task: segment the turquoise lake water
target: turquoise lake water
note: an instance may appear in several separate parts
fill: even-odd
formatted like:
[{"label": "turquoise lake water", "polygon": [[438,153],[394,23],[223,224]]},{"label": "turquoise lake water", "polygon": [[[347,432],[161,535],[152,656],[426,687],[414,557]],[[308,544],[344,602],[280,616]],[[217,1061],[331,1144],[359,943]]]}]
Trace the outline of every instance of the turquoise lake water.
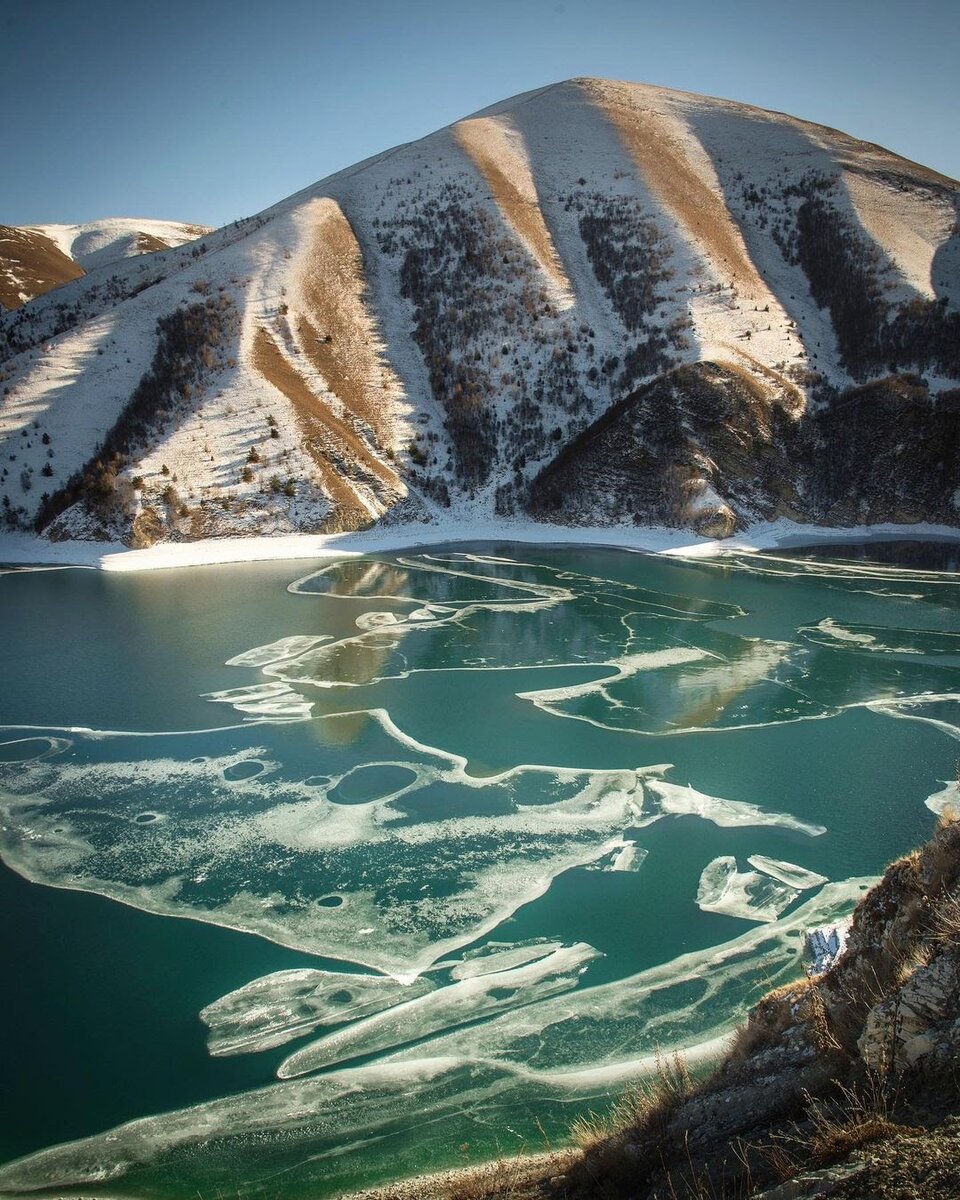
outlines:
[{"label": "turquoise lake water", "polygon": [[595,549],[483,544],[303,564],[278,563],[113,575],[78,569],[0,574],[4,636],[0,651],[0,947],[6,984],[0,1044],[5,1100],[0,1142],[0,1195],[322,1197],[407,1174],[543,1146],[675,1048],[705,1062],[753,999],[804,970],[804,932],[845,915],[886,862],[928,837],[940,808],[956,800],[960,639],[956,546],[846,547],[686,561]]}]

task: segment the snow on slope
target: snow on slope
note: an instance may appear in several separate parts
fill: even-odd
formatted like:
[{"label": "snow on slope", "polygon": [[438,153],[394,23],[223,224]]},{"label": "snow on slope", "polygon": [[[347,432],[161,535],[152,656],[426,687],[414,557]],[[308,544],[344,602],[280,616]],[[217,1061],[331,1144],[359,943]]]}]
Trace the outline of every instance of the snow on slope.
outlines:
[{"label": "snow on slope", "polygon": [[[90,273],[0,320],[0,433],[8,523],[33,521],[45,492],[52,494],[97,453],[158,351],[158,318],[208,304],[238,314],[221,343],[202,348],[197,383],[177,384],[171,410],[114,464],[123,495],[98,509],[77,493],[51,527],[59,535],[125,536],[148,516],[149,539],[274,530],[337,530],[388,517],[521,511],[536,473],[604,413],[666,370],[707,359],[744,373],[764,399],[755,417],[765,435],[877,370],[848,360],[833,311],[816,303],[798,228],[803,214],[816,210],[868,260],[885,303],[960,297],[956,184],[847,135],[748,106],[635,84],[580,79],[526,93],[322,181],[261,214],[181,247],[118,261],[140,234],[173,243],[188,227],[137,221],[35,230],[90,268]],[[708,447],[702,451],[696,510],[732,513]],[[935,390],[955,386],[955,373],[941,362],[928,369]],[[164,500],[175,475],[176,503]]]},{"label": "snow on slope", "polygon": [[129,218],[108,218],[79,225],[42,225],[18,227],[0,227],[0,306],[12,309],[64,283],[97,268],[109,266],[120,260],[182,245],[211,231],[206,227],[188,223]]},{"label": "snow on slope", "polygon": [[124,258],[177,246],[196,239],[211,231],[208,227],[196,224],[139,218],[105,218],[100,220],[77,225],[55,224],[25,227],[50,239],[63,253],[88,271],[92,268]]}]

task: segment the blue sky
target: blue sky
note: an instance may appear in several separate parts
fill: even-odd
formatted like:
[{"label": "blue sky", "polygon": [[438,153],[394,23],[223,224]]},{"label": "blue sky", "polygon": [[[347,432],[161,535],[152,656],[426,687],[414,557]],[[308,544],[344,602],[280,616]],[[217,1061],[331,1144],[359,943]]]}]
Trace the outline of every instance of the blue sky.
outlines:
[{"label": "blue sky", "polygon": [[0,0],[0,223],[77,222],[109,215],[148,216],[220,224],[261,209],[332,172],[392,145],[415,138],[510,95],[574,75],[598,75],[635,80],[742,100],[834,126],[960,177],[960,0],[658,0],[337,0],[189,0]]}]

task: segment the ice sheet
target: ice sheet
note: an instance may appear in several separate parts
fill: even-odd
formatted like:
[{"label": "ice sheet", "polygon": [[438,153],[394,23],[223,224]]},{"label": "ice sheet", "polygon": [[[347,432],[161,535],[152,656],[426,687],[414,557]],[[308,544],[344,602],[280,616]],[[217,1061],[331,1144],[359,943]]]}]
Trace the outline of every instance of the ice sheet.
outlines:
[{"label": "ice sheet", "polygon": [[649,793],[660,815],[694,815],[721,827],[769,826],[795,830],[812,837],[826,833],[826,827],[802,821],[786,813],[765,810],[751,803],[729,800],[699,792],[695,788],[648,777],[644,782],[645,791]]},{"label": "ice sheet", "polygon": [[827,882],[827,877],[794,864],[762,855],[748,855],[747,862],[758,870],[776,879],[790,887],[803,891],[818,887]]},{"label": "ice sheet", "polygon": [[[155,912],[189,916],[266,935],[282,944],[362,964],[389,974],[408,977],[481,936],[548,889],[557,874],[610,854],[636,819],[637,772],[522,767],[482,780],[467,775],[464,762],[408,745],[405,760],[371,762],[361,748],[360,766],[320,776],[314,754],[309,754],[310,772],[285,767],[279,755],[292,731],[305,726],[263,725],[172,737],[74,735],[69,758],[0,765],[0,848],[7,863],[32,880],[95,891]],[[397,805],[414,806],[418,796],[442,785],[447,797],[440,811],[404,819]],[[371,714],[386,732],[385,746],[396,733],[384,714]],[[366,793],[354,795],[356,778],[374,776]],[[316,724],[354,719],[331,717]]]}]

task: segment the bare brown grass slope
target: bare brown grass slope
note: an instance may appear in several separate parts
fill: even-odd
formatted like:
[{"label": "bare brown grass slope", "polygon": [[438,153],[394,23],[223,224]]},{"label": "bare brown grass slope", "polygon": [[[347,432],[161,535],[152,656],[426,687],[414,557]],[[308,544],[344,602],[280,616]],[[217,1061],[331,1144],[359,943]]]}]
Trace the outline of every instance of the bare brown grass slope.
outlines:
[{"label": "bare brown grass slope", "polygon": [[366,289],[361,248],[345,214],[334,200],[321,198],[310,211],[316,217],[304,268],[300,278],[296,330],[306,355],[325,380],[327,386],[351,413],[369,426],[383,450],[394,450],[397,436],[394,402],[401,388],[386,360],[383,343],[366,299]]},{"label": "bare brown grass slope", "polygon": [[690,159],[686,132],[678,122],[651,104],[647,104],[631,85],[614,81],[586,79],[579,82],[590,101],[598,107],[614,127],[648,187],[713,262],[728,273],[730,280],[744,288],[752,299],[769,301],[769,290],[761,278],[719,192],[710,187]]},{"label": "bare brown grass slope", "polygon": [[455,138],[483,176],[504,219],[526,243],[544,271],[560,289],[567,290],[570,286],[542,213],[534,181],[517,133],[504,125],[503,118],[474,118],[459,122],[452,128]]},{"label": "bare brown grass slope", "polygon": [[379,488],[382,494],[394,497],[403,490],[397,475],[375,457],[355,430],[343,419],[336,416],[311,389],[305,379],[284,356],[268,331],[261,327],[255,333],[252,357],[253,364],[263,377],[283,394],[291,404],[304,435],[304,443],[316,464],[321,483],[334,505],[333,525],[341,529],[357,528],[376,516],[383,507],[371,499],[371,493]]},{"label": "bare brown grass slope", "polygon": [[52,240],[37,231],[4,225],[0,225],[0,305],[9,310],[18,308],[29,299],[47,292],[64,283],[85,275],[84,270],[58,248]]}]

